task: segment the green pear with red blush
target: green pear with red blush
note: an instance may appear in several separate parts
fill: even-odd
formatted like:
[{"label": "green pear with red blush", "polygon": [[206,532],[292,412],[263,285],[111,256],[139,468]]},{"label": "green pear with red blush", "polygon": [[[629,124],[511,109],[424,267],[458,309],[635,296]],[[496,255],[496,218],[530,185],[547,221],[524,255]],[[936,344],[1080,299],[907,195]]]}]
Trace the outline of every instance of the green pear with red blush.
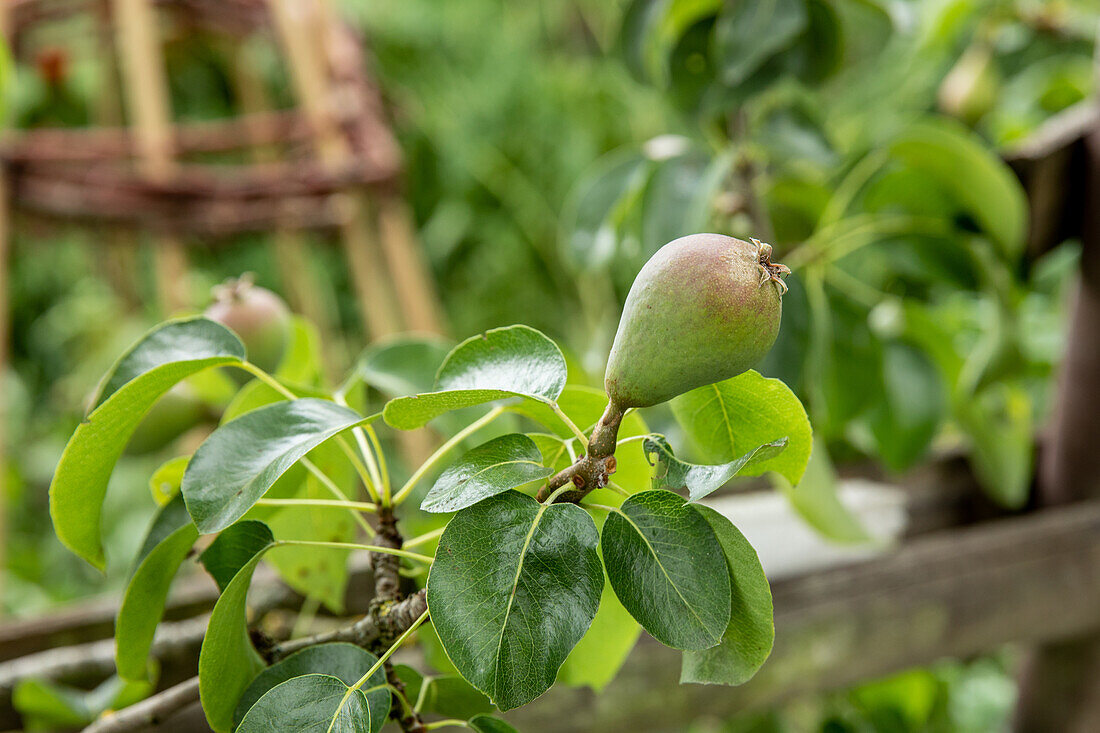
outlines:
[{"label": "green pear with red blush", "polygon": [[622,410],[655,405],[698,387],[729,379],[753,367],[768,353],[778,336],[787,267],[771,262],[772,247],[755,239],[749,242],[717,234],[695,234],[677,239],[660,248],[640,271],[629,292],[610,355],[605,377],[605,389],[613,404]]}]

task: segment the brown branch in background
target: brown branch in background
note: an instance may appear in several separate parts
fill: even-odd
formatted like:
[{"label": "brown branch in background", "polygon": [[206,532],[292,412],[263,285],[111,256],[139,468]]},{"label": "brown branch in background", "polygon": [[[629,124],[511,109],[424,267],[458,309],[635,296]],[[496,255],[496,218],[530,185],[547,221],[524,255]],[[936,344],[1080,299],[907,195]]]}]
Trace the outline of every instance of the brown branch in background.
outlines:
[{"label": "brown branch in background", "polygon": [[395,697],[400,697],[396,704],[391,706],[390,717],[395,720],[405,733],[426,733],[427,729],[417,712],[407,708],[404,703],[408,701],[405,684],[397,675],[391,663],[387,661],[384,665],[387,681],[395,690]]},{"label": "brown branch in background", "polygon": [[753,228],[753,236],[767,242],[774,241],[774,232],[769,213],[756,192],[756,180],[759,174],[756,162],[746,149],[744,144],[748,134],[748,119],[744,109],[740,109],[730,118],[729,133],[732,141],[740,147],[734,168],[736,178],[744,209],[748,215]]},{"label": "brown branch in background", "polygon": [[86,728],[83,733],[125,733],[144,730],[158,725],[173,714],[183,708],[199,701],[199,678],[195,676],[144,700],[115,713],[107,715]]}]

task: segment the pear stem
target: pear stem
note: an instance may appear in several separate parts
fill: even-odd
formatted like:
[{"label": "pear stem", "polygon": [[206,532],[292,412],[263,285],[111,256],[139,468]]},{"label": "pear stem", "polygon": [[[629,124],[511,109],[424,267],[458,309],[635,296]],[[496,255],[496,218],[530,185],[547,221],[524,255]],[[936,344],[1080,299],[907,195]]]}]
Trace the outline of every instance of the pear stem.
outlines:
[{"label": "pear stem", "polygon": [[553,494],[570,482],[574,484],[575,489],[557,493],[554,502],[566,502],[579,503],[591,490],[608,486],[609,476],[616,471],[616,461],[614,455],[617,443],[617,436],[625,411],[612,401],[608,405],[603,415],[594,428],[588,443],[586,453],[576,460],[574,464],[551,477],[538,494],[539,502],[546,501]]}]

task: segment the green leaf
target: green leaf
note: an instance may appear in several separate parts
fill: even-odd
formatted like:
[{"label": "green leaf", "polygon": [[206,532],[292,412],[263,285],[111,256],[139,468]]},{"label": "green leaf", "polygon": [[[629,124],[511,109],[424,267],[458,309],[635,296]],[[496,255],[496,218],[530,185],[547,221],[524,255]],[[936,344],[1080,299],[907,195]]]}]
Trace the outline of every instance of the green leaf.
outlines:
[{"label": "green leaf", "polygon": [[741,84],[769,58],[780,52],[793,41],[807,24],[807,11],[803,0],[760,0],[756,2],[737,2],[719,15],[715,28],[715,52],[721,71],[721,79],[726,86],[735,87]]},{"label": "green leaf", "polygon": [[786,437],[789,442],[781,454],[767,460],[755,461],[742,469],[742,475],[759,475],[771,471],[781,474],[792,484],[797,485],[805,471],[812,447],[812,432],[805,409],[791,390],[779,380],[766,378],[750,370],[740,375],[719,383],[702,387],[675,398],[671,403],[674,416],[709,463],[717,464],[735,460],[746,451]]},{"label": "green leaf", "polygon": [[839,499],[837,477],[824,445],[819,441],[815,441],[813,451],[803,479],[797,487],[792,487],[784,476],[777,474],[772,477],[774,484],[787,498],[793,508],[803,519],[826,538],[841,543],[856,543],[870,541],[871,537],[856,518]]},{"label": "green leaf", "polygon": [[311,450],[344,430],[373,422],[379,415],[364,418],[352,410],[324,400],[304,398],[274,404],[252,411],[216,429],[197,450],[189,463],[181,488],[188,509],[201,533],[216,532],[228,526],[245,514],[282,474]]},{"label": "green leaf", "polygon": [[901,342],[886,343],[883,353],[883,369],[884,399],[870,413],[870,427],[879,455],[889,468],[895,471],[902,471],[910,467],[924,454],[935,435],[947,409],[946,391],[936,367],[929,357],[920,350]]},{"label": "green leaf", "polygon": [[489,331],[461,342],[449,355],[441,367],[436,380],[436,391],[392,400],[384,409],[384,419],[393,427],[405,430],[419,428],[431,420],[449,411],[506,398],[520,397],[551,404],[561,393],[567,381],[567,369],[564,357],[555,343],[536,329],[518,325]]},{"label": "green leaf", "polygon": [[483,714],[471,718],[468,722],[468,726],[479,733],[519,733],[514,727],[498,718]]},{"label": "green leaf", "polygon": [[273,542],[273,533],[265,523],[255,520],[242,520],[220,534],[201,554],[199,558],[203,565],[214,579],[220,591],[224,591],[244,566]]},{"label": "green leaf", "polygon": [[454,719],[468,719],[479,714],[490,713],[496,709],[488,698],[457,674],[424,676],[407,665],[394,665],[395,672],[405,685],[408,699],[415,701],[422,713],[431,713]]},{"label": "green leaf", "polygon": [[[263,661],[251,643],[246,610],[247,593],[255,569],[265,552],[276,544],[272,540],[263,546],[243,565],[223,591],[212,612],[201,648],[199,660],[200,700],[208,722],[212,729],[218,733],[226,733],[232,729],[234,712],[239,698],[250,682],[265,666]],[[229,528],[222,535],[241,533],[241,545],[249,543],[262,533],[260,522],[246,521]]]},{"label": "green leaf", "polygon": [[680,682],[738,685],[751,679],[767,659],[773,646],[775,633],[774,627],[772,598],[769,584],[754,548],[727,518],[710,507],[698,505],[697,509],[714,531],[722,547],[728,568],[732,591],[730,620],[720,644],[710,649],[684,652]]},{"label": "green leaf", "polygon": [[[348,559],[350,551],[327,547],[290,546],[274,550],[267,559],[287,584],[304,596],[316,598],[334,613],[343,613],[348,577]],[[300,506],[278,509],[266,519],[275,535],[281,539],[334,542],[354,542],[358,526],[352,514],[344,507]],[[355,486],[357,479],[350,463],[337,446],[330,442],[312,450],[308,457],[338,486]],[[333,494],[316,477],[302,469],[297,488],[286,498],[333,499]],[[267,494],[273,496],[282,481],[296,472],[292,468]]]},{"label": "green leaf", "polygon": [[[238,392],[222,414],[220,424],[223,425],[236,419],[242,415],[262,407],[287,400],[286,396],[268,384],[258,380],[254,380],[244,385]],[[282,385],[296,397],[301,398],[305,397],[330,400],[330,396],[321,389],[295,384],[287,384]]]},{"label": "green leaf", "polygon": [[557,683],[573,686],[587,686],[598,692],[602,691],[616,676],[632,650],[641,632],[641,627],[634,619],[618,599],[610,583],[605,582],[597,612],[587,632],[574,648],[558,672]]},{"label": "green leaf", "polygon": [[204,318],[192,318],[166,322],[152,329],[127,351],[115,364],[102,382],[94,402],[95,408],[100,407],[119,390],[139,378],[166,366],[213,359],[225,364],[244,360],[246,356],[243,344],[231,331],[220,324]]},{"label": "green leaf", "polygon": [[181,497],[177,495],[171,501],[156,512],[136,557],[133,566],[134,571],[153,549],[159,545],[166,538],[180,528],[192,522]]},{"label": "green leaf", "polygon": [[972,443],[971,463],[985,492],[998,503],[1008,508],[1017,509],[1026,503],[1031,484],[1034,457],[1032,411],[1031,401],[1026,391],[1018,384],[1002,383],[988,388],[978,395],[956,406],[956,417]]},{"label": "green leaf", "polygon": [[609,579],[619,599],[635,619],[653,636],[666,645],[680,649],[706,649],[719,643],[730,619],[730,582],[719,541],[704,517],[682,498],[668,490],[652,490],[635,494],[624,502],[620,510],[609,515],[604,526],[600,545]]},{"label": "green leaf", "polygon": [[289,320],[287,346],[275,374],[278,380],[304,384],[315,384],[322,376],[322,362],[323,358],[321,338],[315,325],[303,317],[295,315]]},{"label": "green leaf", "polygon": [[362,355],[357,367],[359,374],[365,383],[392,397],[397,397],[433,391],[437,372],[454,345],[443,338],[427,336],[400,336],[370,346]]},{"label": "green leaf", "polygon": [[1002,255],[1013,261],[1019,256],[1025,243],[1028,213],[1026,196],[1018,179],[1007,165],[974,134],[958,123],[943,118],[916,123],[894,140],[889,149],[891,155],[912,167],[930,174],[958,201],[961,207],[996,243]]},{"label": "green leaf", "polygon": [[168,504],[178,493],[190,456],[186,455],[170,459],[157,468],[151,476],[149,482],[149,489],[155,501],[161,506]]},{"label": "green leaf", "polygon": [[[578,385],[569,385],[563,391],[557,401],[560,408],[579,428],[588,433],[600,418],[609,400],[602,390]],[[648,488],[654,471],[642,448],[642,440],[632,440],[616,450],[617,470],[613,477],[616,483],[632,492]],[[512,410],[542,424],[563,439],[571,439],[576,450],[577,445],[572,432],[548,405],[531,401],[516,404]],[[620,443],[649,434],[649,429],[637,411],[632,411],[623,418],[618,435]],[[617,506],[621,503],[622,498],[617,492],[607,489],[593,491],[589,496],[591,501]],[[559,457],[560,463],[544,463],[557,471],[571,463],[567,452]],[[548,447],[547,438],[538,438],[541,447]]]},{"label": "green leaf", "polygon": [[183,379],[211,366],[238,363],[244,358],[244,348],[232,332],[205,318],[168,323],[150,332],[119,361],[105,381],[94,410],[78,427],[62,454],[50,487],[50,511],[56,533],[63,544],[95,567],[104,570],[105,562],[100,534],[102,504],[113,468],[135,428],[157,399]]},{"label": "green leaf", "polygon": [[451,660],[465,679],[490,697],[501,710],[513,709],[538,697],[552,685],[558,668],[588,628],[596,612],[603,580],[597,548],[599,536],[591,516],[573,504],[544,505],[514,490],[487,499],[456,514],[443,533],[427,585],[427,600],[433,624]]},{"label": "green leaf", "polygon": [[[235,711],[235,720],[239,723],[259,700],[269,691],[277,686],[294,678],[311,674],[325,675],[336,678],[349,687],[362,678],[378,660],[373,654],[353,644],[337,642],[317,645],[300,650],[262,671],[255,677],[241,696]],[[370,713],[370,730],[379,730],[384,723],[390,708],[392,696],[386,688],[386,672],[380,667],[363,686]]]},{"label": "green leaf", "polygon": [[717,465],[697,465],[684,462],[677,459],[664,436],[655,435],[646,438],[643,442],[644,449],[650,457],[656,456],[658,468],[653,481],[653,488],[688,489],[689,501],[699,501],[723,486],[747,467],[751,470],[751,462],[761,462],[769,460],[779,454],[789,443],[785,437],[767,444],[758,446],[731,462]]},{"label": "green leaf", "polygon": [[148,679],[148,654],[157,626],[161,620],[170,586],[180,566],[187,557],[199,535],[184,507],[182,498],[178,496],[161,510],[154,522],[139,557],[139,562],[125,592],[117,615],[115,627],[116,665],[120,676],[127,680],[142,681]]},{"label": "green leaf", "polygon": [[544,478],[552,474],[552,469],[542,466],[540,450],[531,439],[522,434],[508,434],[489,441],[469,451],[442,473],[425,497],[421,505],[423,511],[440,513],[457,511],[487,498]]},{"label": "green leaf", "polygon": [[372,733],[381,729],[374,726],[375,714],[366,690],[352,688],[335,677],[323,674],[308,674],[293,678],[274,687],[261,697],[248,712],[237,729],[237,733],[268,733],[275,731],[287,733]]},{"label": "green leaf", "polygon": [[26,730],[53,730],[84,727],[92,723],[106,711],[120,709],[148,697],[155,685],[152,681],[127,682],[116,676],[108,679],[90,692],[47,680],[27,679],[19,681],[12,693],[12,705],[22,716]]}]

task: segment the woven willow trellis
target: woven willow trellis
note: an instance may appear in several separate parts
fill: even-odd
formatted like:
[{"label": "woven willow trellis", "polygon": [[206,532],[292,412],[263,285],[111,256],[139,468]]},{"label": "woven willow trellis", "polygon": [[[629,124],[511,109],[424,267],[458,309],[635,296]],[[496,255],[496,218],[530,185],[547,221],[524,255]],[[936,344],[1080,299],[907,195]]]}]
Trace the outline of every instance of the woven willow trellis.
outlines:
[{"label": "woven willow trellis", "polygon": [[[62,220],[111,225],[113,247],[136,247],[133,232],[145,230],[154,235],[159,290],[169,310],[186,305],[180,289],[188,245],[210,246],[242,232],[271,230],[291,305],[317,318],[310,292],[320,285],[302,281],[307,250],[298,233],[309,229],[334,230],[341,241],[367,330],[376,337],[402,330],[440,331],[442,327],[436,297],[400,195],[402,162],[394,137],[386,125],[379,91],[367,76],[363,48],[351,29],[334,19],[326,0],[4,0],[0,7],[2,26],[17,59],[32,45],[34,34],[83,14],[90,18],[101,39],[97,60],[108,68],[103,77],[118,80],[116,125],[8,131],[0,148],[10,206],[16,211]],[[243,39],[266,35],[275,39],[289,74],[297,107],[272,111],[265,87],[242,55],[231,60],[239,114],[234,119],[175,124],[171,113],[163,47],[165,37],[186,38],[197,31],[223,37],[231,53],[244,48]],[[209,162],[209,157],[235,151],[247,151],[243,163]]]}]

